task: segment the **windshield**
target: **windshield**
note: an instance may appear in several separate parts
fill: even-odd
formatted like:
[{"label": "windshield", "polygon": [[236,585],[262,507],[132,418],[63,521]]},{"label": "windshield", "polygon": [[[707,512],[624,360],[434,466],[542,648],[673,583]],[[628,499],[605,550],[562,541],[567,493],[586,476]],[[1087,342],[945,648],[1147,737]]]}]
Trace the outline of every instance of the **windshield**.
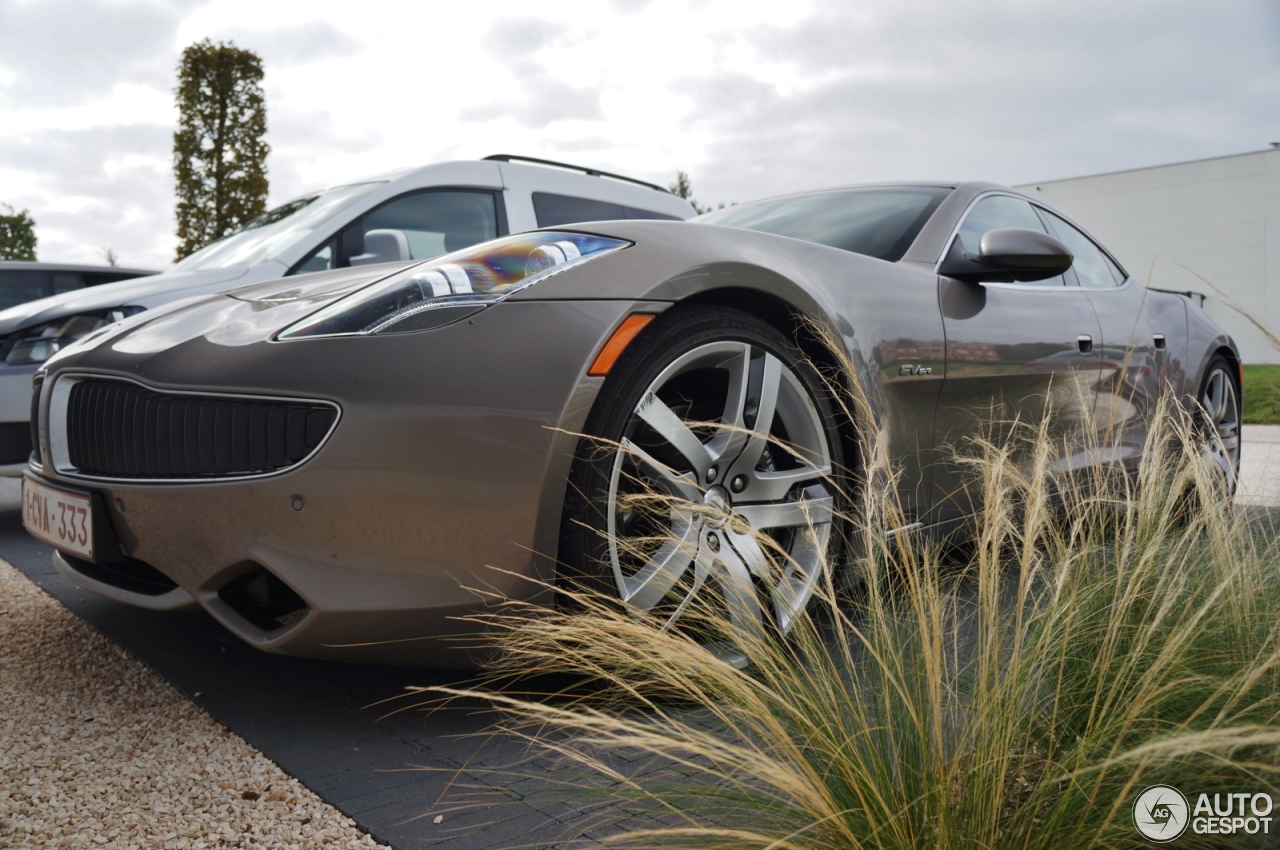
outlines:
[{"label": "windshield", "polygon": [[248,223],[244,228],[188,256],[176,265],[176,270],[191,271],[251,265],[273,259],[317,228],[337,213],[384,184],[380,181],[337,187],[302,197],[269,211]]},{"label": "windshield", "polygon": [[830,191],[758,201],[705,214],[693,220],[702,223],[742,228],[800,239],[893,262],[900,259],[950,189],[929,187],[889,187]]}]

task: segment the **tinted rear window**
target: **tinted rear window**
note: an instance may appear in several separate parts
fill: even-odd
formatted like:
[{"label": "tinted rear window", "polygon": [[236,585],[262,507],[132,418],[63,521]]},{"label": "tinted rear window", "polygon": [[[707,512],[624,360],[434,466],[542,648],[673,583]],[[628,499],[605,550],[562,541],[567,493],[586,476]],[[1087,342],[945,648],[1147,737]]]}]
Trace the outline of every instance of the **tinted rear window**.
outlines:
[{"label": "tinted rear window", "polygon": [[796,238],[893,262],[901,258],[941,201],[952,190],[932,187],[903,187],[841,190],[764,200],[708,213],[694,220],[699,222],[740,228]]},{"label": "tinted rear window", "polygon": [[534,192],[532,198],[538,227],[551,227],[580,222],[632,219],[680,220],[675,216],[609,202],[550,193]]},{"label": "tinted rear window", "polygon": [[137,278],[137,271],[82,271],[52,270],[47,269],[0,269],[0,310],[54,294],[60,294],[99,284]]},{"label": "tinted rear window", "polygon": [[666,220],[679,221],[679,217],[657,212],[630,207],[623,207],[626,219],[639,220]]},{"label": "tinted rear window", "polygon": [[125,280],[137,279],[140,276],[135,272],[83,272],[79,274],[83,286],[93,286]]},{"label": "tinted rear window", "polygon": [[6,308],[47,296],[50,292],[51,274],[46,270],[1,270],[0,275],[0,309]]}]

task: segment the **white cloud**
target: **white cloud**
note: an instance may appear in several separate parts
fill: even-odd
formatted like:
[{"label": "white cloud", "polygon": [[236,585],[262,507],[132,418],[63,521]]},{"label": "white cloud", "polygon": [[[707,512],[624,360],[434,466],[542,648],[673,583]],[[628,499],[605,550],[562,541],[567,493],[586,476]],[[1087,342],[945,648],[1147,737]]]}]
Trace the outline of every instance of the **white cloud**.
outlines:
[{"label": "white cloud", "polygon": [[664,0],[441,3],[229,0],[158,4],[84,0],[0,1],[0,201],[32,210],[44,258],[97,261],[101,245],[111,244],[128,263],[168,263],[173,245],[171,145],[173,75],[183,46],[204,38],[231,39],[265,57],[273,204],[317,186],[427,162],[505,152],[568,159],[666,184],[678,169],[689,171],[701,201],[740,200],[806,187],[884,178],[1034,180],[1260,148],[1280,136],[1273,106],[1280,94],[1280,50],[1274,37],[1280,14],[1269,0],[1207,6],[1194,0],[1081,1],[1068,5],[1008,0],[867,0],[858,4],[778,3],[755,0]]},{"label": "white cloud", "polygon": [[82,130],[97,127],[109,127],[148,124],[171,126],[176,122],[177,115],[172,94],[139,84],[121,83],[116,85],[104,96],[76,105],[45,107],[30,105],[7,109],[0,108],[0,137],[16,137],[48,130]]}]

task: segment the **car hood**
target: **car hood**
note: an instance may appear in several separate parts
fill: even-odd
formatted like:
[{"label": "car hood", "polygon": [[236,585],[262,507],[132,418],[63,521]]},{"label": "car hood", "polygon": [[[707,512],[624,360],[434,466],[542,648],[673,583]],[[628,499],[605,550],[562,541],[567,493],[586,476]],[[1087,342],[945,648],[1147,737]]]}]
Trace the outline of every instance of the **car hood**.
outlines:
[{"label": "car hood", "polygon": [[285,278],[254,284],[231,290],[224,293],[238,300],[264,305],[282,304],[303,301],[318,305],[324,304],[343,296],[379,279],[422,262],[413,261],[377,264]]},{"label": "car hood", "polygon": [[95,286],[44,298],[18,305],[0,312],[0,335],[68,316],[133,305],[148,307],[196,294],[203,288],[230,284],[249,273],[251,266],[191,272],[174,271],[151,276]]},{"label": "car hood", "polygon": [[221,346],[239,347],[270,340],[277,332],[332,302],[412,263],[396,263],[341,270],[276,280],[211,295],[190,297],[143,312],[93,334],[56,355],[49,362],[49,366],[59,366],[99,349],[130,355],[154,355],[200,338]]}]

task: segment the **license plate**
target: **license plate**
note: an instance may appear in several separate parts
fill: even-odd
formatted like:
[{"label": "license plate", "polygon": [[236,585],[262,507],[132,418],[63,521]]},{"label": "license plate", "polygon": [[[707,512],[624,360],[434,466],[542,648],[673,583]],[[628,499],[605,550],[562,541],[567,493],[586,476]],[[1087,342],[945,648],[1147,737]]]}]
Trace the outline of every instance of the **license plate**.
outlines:
[{"label": "license plate", "polygon": [[27,531],[37,538],[61,550],[89,560],[93,560],[93,537],[91,501],[88,496],[63,491],[23,477],[23,524]]}]

